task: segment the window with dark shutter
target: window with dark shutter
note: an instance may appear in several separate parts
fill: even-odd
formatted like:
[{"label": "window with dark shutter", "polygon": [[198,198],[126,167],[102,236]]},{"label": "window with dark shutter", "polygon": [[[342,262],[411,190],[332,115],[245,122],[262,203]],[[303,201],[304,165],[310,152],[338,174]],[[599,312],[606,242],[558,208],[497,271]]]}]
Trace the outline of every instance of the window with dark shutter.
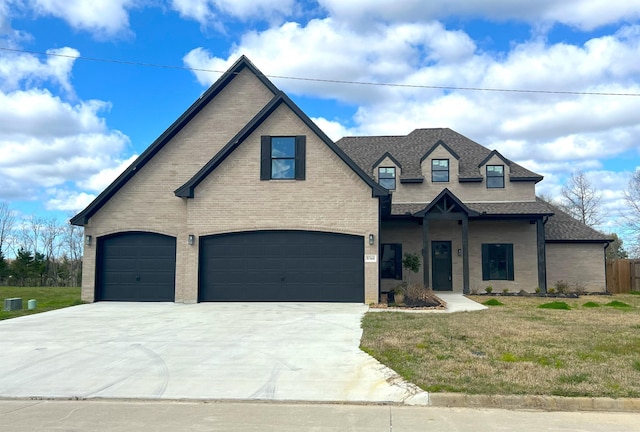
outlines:
[{"label": "window with dark shutter", "polygon": [[304,180],[306,167],[306,136],[261,136],[261,163],[260,176],[261,180],[277,180],[281,179],[288,180]]}]

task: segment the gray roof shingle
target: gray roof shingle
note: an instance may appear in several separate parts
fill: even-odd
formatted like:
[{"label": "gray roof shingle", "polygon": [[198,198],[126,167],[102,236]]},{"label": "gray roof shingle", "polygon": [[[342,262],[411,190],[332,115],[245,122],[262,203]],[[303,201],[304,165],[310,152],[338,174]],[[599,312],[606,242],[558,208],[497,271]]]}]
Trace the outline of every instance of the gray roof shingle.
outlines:
[{"label": "gray roof shingle", "polygon": [[[482,175],[478,165],[491,154],[491,150],[448,128],[434,128],[430,129],[417,129],[405,136],[344,137],[336,142],[365,172],[370,173],[376,161],[380,159],[387,151],[403,166],[401,179],[422,178],[420,162],[422,157],[433,148],[440,141],[444,142],[448,147],[460,157],[459,164],[459,179],[480,179]],[[538,181],[542,180],[542,176],[526,169],[510,160],[510,179],[523,180],[527,179]]]},{"label": "gray roof shingle", "polygon": [[[506,216],[513,215],[550,216],[545,226],[545,240],[550,241],[572,241],[601,242],[612,241],[610,237],[580,222],[558,208],[537,197],[536,202],[474,203],[464,203],[467,207],[480,213],[480,219],[484,216]],[[411,215],[425,208],[430,203],[412,203],[410,204],[392,204],[391,214],[396,216]]]}]

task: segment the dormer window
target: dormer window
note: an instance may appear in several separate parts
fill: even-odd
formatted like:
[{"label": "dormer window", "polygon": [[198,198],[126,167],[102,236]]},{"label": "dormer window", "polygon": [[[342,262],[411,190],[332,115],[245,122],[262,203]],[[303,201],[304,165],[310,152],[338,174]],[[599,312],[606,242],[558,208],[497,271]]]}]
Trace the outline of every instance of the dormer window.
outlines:
[{"label": "dormer window", "polygon": [[432,182],[449,182],[449,159],[432,159],[432,168],[431,172]]},{"label": "dormer window", "polygon": [[486,165],[486,188],[505,188],[504,177],[504,165]]},{"label": "dormer window", "polygon": [[378,183],[383,187],[389,190],[396,190],[396,167],[380,167],[378,170]]}]

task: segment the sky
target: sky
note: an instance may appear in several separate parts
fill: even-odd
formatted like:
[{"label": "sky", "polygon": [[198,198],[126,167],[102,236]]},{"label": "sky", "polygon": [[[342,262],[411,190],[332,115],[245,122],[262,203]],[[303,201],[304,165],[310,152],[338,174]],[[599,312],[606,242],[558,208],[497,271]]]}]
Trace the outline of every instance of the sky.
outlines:
[{"label": "sky", "polygon": [[[542,0],[527,2],[508,0],[316,0],[0,0],[0,201],[6,201],[20,218],[36,215],[66,219],[84,208],[243,54],[295,101],[332,139],[353,135],[404,135],[416,128],[448,127],[544,176],[536,192],[555,198],[572,172],[581,169],[603,196],[602,206],[605,219],[598,229],[622,233],[623,192],[633,171],[640,167],[640,0],[613,1],[595,0]],[[528,92],[473,90],[468,89],[524,90]],[[395,85],[349,84],[344,81]],[[596,95],[583,93],[613,93],[618,95]]]}]

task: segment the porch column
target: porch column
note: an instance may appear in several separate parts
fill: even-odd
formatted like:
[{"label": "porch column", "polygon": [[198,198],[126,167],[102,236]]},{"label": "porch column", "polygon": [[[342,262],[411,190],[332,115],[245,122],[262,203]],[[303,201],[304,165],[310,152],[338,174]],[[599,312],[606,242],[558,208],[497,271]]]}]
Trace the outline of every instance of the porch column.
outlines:
[{"label": "porch column", "polygon": [[537,247],[538,273],[538,286],[543,293],[547,293],[546,261],[546,253],[545,234],[545,230],[543,218],[536,219]]},{"label": "porch column", "polygon": [[429,227],[429,223],[426,213],[423,217],[423,246],[422,250],[423,266],[423,281],[425,288],[429,288],[430,284],[429,269],[429,248],[430,238]]},{"label": "porch column", "polygon": [[468,235],[468,215],[464,214],[462,218],[462,242],[463,264],[463,294],[470,294],[469,279],[470,279],[469,272],[469,266]]}]

